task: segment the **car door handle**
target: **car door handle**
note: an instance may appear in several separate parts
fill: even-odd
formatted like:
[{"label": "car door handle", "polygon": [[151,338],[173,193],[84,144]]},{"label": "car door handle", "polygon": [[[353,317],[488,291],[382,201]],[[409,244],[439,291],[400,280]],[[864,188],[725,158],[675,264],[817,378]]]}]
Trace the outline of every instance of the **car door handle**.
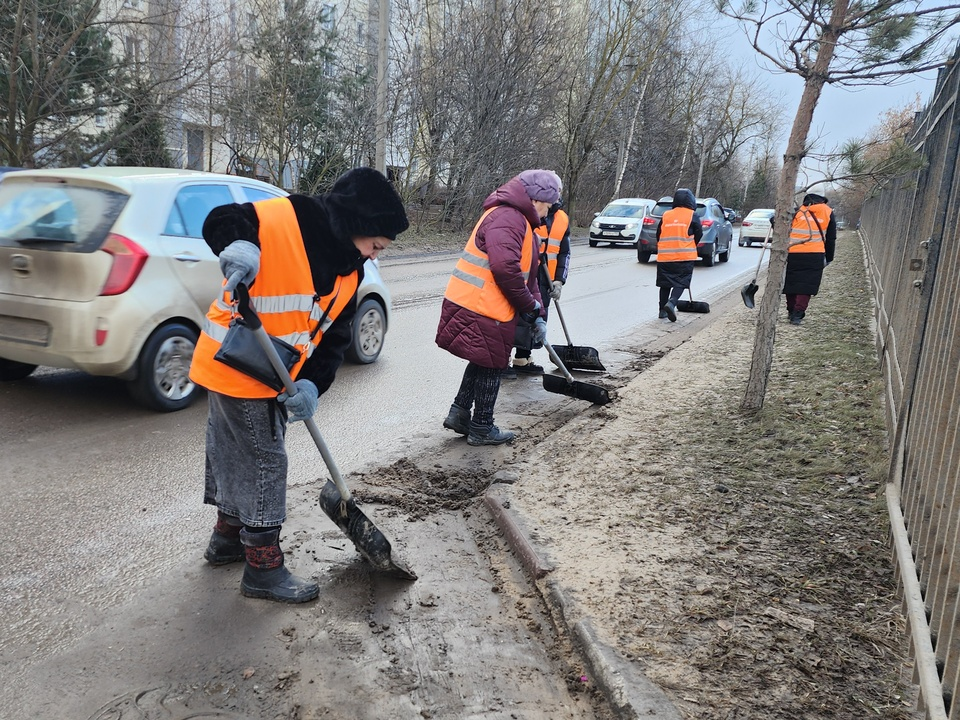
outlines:
[{"label": "car door handle", "polygon": [[182,253],[173,256],[175,260],[182,262],[193,263],[201,261],[201,258],[191,253]]}]

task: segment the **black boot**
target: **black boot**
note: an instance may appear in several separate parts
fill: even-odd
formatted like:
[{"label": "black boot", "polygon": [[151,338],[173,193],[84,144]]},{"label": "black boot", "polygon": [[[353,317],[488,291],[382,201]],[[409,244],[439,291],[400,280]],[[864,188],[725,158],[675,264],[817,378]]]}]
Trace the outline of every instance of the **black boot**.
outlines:
[{"label": "black boot", "polygon": [[279,528],[262,532],[254,532],[245,528],[239,533],[245,550],[246,564],[241,583],[241,592],[245,597],[264,598],[289,603],[302,603],[315,599],[319,593],[319,584],[293,576],[284,566],[284,559],[279,544]]},{"label": "black boot", "polygon": [[243,544],[240,539],[242,524],[239,519],[218,511],[218,517],[207,548],[204,555],[205,559],[212,565],[223,565],[244,560],[245,556]]},{"label": "black boot", "polygon": [[480,425],[471,421],[467,443],[472,446],[495,445],[503,444],[512,441],[515,437],[515,433],[508,431],[502,431],[495,425]]},{"label": "black boot", "polygon": [[672,322],[676,322],[677,318],[676,311],[676,307],[674,301],[670,300],[665,304],[664,309],[667,318]]},{"label": "black boot", "polygon": [[455,404],[452,404],[447,416],[443,422],[443,427],[465,436],[469,434],[470,426],[470,411]]}]

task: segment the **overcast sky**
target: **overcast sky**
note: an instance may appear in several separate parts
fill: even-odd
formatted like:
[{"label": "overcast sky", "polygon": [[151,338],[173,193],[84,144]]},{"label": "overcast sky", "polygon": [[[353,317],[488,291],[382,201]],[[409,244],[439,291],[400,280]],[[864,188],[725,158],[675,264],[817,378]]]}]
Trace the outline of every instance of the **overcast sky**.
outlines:
[{"label": "overcast sky", "polygon": [[[937,75],[936,70],[906,77],[892,86],[860,86],[853,88],[826,85],[814,113],[809,140],[817,140],[814,152],[828,152],[838,147],[846,140],[865,137],[880,122],[884,111],[901,108],[915,101],[919,93],[920,107],[924,107],[932,98]],[[728,19],[731,25],[729,55],[732,61],[738,59],[745,70],[758,75],[761,81],[776,94],[782,94],[784,111],[780,151],[782,155],[802,92],[803,80],[797,75],[771,71],[765,60],[751,46],[740,27]]]}]

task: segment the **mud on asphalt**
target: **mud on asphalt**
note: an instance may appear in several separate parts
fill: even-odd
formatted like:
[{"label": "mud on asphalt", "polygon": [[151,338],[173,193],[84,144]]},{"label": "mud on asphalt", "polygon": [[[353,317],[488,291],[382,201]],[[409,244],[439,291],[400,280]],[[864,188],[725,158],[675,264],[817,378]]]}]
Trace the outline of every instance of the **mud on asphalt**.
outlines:
[{"label": "mud on asphalt", "polygon": [[[413,584],[373,574],[343,534],[325,517],[316,499],[326,478],[290,489],[291,514],[281,539],[291,571],[315,578],[322,585],[319,601],[300,607],[244,599],[238,591],[241,565],[213,568],[199,561],[192,541],[182,549],[184,561],[64,651],[20,668],[3,693],[0,716],[4,720],[203,720],[348,718],[352,720],[473,719],[611,720],[615,716],[576,639],[570,636],[556,605],[529,575],[482,500],[492,486],[520,481],[518,464],[534,445],[583,411],[583,402],[545,395],[538,380],[526,379],[503,391],[497,413],[503,425],[521,431],[512,446],[473,449],[460,437],[442,429],[427,452],[346,478],[365,511],[394,543],[394,549],[420,576]],[[613,389],[659,356],[656,352],[628,359],[620,373],[603,376],[603,385]]]}]

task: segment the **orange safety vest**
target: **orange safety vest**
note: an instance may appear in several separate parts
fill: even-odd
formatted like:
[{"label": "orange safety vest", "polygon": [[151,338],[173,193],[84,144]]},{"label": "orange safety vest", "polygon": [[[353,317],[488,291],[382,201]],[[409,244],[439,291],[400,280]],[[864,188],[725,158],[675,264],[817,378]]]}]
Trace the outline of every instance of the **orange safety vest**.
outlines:
[{"label": "orange safety vest", "polygon": [[657,247],[657,262],[671,262],[694,261],[698,258],[697,245],[689,231],[689,227],[694,215],[694,211],[688,208],[680,207],[667,210],[662,216],[660,236]]},{"label": "orange safety vest", "polygon": [[[495,206],[484,213],[474,228],[463,252],[448,282],[444,297],[453,303],[486,317],[502,322],[512,321],[516,311],[497,285],[490,267],[488,254],[478,249],[475,241],[478,230],[486,217],[503,206]],[[533,256],[533,232],[528,221],[521,252],[520,268],[525,281],[529,279]]]},{"label": "orange safety vest", "polygon": [[[255,281],[249,289],[252,305],[257,312],[267,333],[297,347],[302,355],[289,373],[294,378],[319,343],[324,333],[353,299],[357,291],[359,276],[357,271],[336,278],[333,290],[325,297],[317,297],[295,211],[288,198],[275,198],[253,203],[259,222],[259,234],[261,245],[260,268]],[[212,391],[237,398],[273,398],[278,393],[266,385],[214,359],[232,320],[237,317],[236,307],[223,292],[211,304],[195,349],[190,371],[190,380]]]},{"label": "orange safety vest", "polygon": [[541,260],[546,262],[548,277],[555,281],[561,242],[569,227],[569,217],[564,211],[558,209],[554,215],[552,223],[548,231],[546,222],[535,231],[540,242],[539,251],[541,256]]},{"label": "orange safety vest", "polygon": [[802,205],[795,215],[792,224],[789,241],[789,253],[825,253],[825,230],[829,223],[832,211],[828,206],[822,203],[811,206]]}]

